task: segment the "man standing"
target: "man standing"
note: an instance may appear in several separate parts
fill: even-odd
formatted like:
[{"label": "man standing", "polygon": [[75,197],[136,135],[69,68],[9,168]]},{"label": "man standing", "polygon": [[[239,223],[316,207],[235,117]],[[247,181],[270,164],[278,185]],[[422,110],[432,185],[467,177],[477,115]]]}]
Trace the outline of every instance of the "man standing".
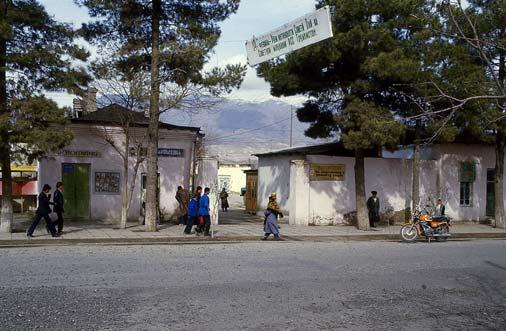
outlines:
[{"label": "man standing", "polygon": [[202,216],[204,220],[204,235],[206,236],[210,236],[210,232],[209,234],[210,228],[210,203],[209,198],[210,188],[206,187],[204,190],[204,195],[200,198],[199,205],[199,216]]},{"label": "man standing", "polygon": [[227,211],[229,207],[228,198],[229,196],[227,192],[225,187],[224,186],[222,190],[220,193],[219,197],[221,201],[221,207],[223,212],[227,212]]},{"label": "man standing", "polygon": [[379,218],[380,204],[378,196],[377,198],[377,194],[376,190],[371,192],[371,196],[367,201],[368,215],[369,217],[370,227],[376,227],[374,223],[379,222]]},{"label": "man standing", "polygon": [[51,205],[50,198],[50,193],[51,188],[49,184],[44,184],[42,191],[38,197],[38,207],[36,211],[35,217],[30,227],[27,232],[27,237],[32,237],[36,227],[42,218],[44,218],[46,222],[46,229],[50,232],[53,237],[58,237],[52,221],[49,215],[51,212],[50,203]]},{"label": "man standing", "polygon": [[189,191],[181,186],[178,186],[177,191],[175,198],[178,201],[179,205],[179,212],[178,223],[186,225],[186,224],[188,220],[188,205],[190,197],[189,196]]},{"label": "man standing", "polygon": [[443,204],[441,199],[438,199],[437,202],[437,204],[435,208],[434,216],[437,217],[443,217],[445,214],[445,205]]},{"label": "man standing", "polygon": [[63,191],[63,187],[64,187],[62,182],[57,182],[56,185],[56,189],[54,193],[53,200],[53,205],[54,203],[53,211],[58,214],[57,215],[57,222],[56,220],[57,227],[57,231],[58,235],[62,235],[63,225],[64,202]]}]

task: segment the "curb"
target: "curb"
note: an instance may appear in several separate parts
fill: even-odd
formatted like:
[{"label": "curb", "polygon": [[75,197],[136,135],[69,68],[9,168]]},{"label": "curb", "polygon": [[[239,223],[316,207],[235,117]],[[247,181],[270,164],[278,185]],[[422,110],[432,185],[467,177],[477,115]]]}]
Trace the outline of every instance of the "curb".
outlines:
[{"label": "curb", "polygon": [[[0,240],[0,248],[23,247],[58,246],[87,245],[176,245],[227,244],[249,242],[260,242],[261,236],[224,236],[222,237],[209,238],[193,237],[164,237],[142,238],[95,238],[73,239],[34,239],[12,240]],[[401,241],[399,235],[395,234],[366,234],[362,235],[339,235],[317,236],[282,236],[280,242],[303,242],[301,241],[316,242],[347,241]],[[455,239],[506,239],[506,233],[458,233],[452,235],[450,240]],[[271,238],[268,242],[274,242]]]}]

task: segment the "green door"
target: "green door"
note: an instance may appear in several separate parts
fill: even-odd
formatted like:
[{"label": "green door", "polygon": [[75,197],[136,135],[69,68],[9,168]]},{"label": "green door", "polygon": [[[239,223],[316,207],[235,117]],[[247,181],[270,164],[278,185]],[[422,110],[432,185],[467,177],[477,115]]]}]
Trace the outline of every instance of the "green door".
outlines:
[{"label": "green door", "polygon": [[89,177],[89,164],[84,164],[62,163],[62,180],[64,184],[65,214],[66,218],[77,219],[89,219],[90,202]]},{"label": "green door", "polygon": [[486,215],[489,216],[494,216],[495,210],[495,169],[487,169],[487,177],[486,198]]}]

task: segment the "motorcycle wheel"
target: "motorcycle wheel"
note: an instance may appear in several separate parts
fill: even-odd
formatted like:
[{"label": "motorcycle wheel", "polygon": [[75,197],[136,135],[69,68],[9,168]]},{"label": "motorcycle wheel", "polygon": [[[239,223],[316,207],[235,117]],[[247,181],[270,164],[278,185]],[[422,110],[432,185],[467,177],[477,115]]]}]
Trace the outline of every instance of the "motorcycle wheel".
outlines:
[{"label": "motorcycle wheel", "polygon": [[[449,232],[448,226],[447,228],[446,226],[442,228],[438,231],[438,234],[444,235],[442,234],[448,234]],[[436,236],[436,241],[439,242],[444,242],[448,240],[448,237],[446,236],[438,236],[437,238]]]},{"label": "motorcycle wheel", "polygon": [[413,225],[407,224],[409,225],[405,225],[401,228],[400,233],[402,239],[407,242],[415,242],[418,237],[418,232],[415,226]]}]

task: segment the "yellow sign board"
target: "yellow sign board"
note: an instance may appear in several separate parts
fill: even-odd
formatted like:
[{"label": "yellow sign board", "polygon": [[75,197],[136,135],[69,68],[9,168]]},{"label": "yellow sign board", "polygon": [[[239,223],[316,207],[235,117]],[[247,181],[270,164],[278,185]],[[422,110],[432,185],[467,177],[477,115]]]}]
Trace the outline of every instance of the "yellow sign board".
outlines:
[{"label": "yellow sign board", "polygon": [[[36,172],[37,170],[37,166],[27,165],[11,165],[11,171],[19,171],[32,172]],[[2,169],[0,166],[0,170]]]},{"label": "yellow sign board", "polygon": [[345,178],[345,164],[310,164],[310,181],[324,181],[326,180],[331,181],[343,181]]}]

